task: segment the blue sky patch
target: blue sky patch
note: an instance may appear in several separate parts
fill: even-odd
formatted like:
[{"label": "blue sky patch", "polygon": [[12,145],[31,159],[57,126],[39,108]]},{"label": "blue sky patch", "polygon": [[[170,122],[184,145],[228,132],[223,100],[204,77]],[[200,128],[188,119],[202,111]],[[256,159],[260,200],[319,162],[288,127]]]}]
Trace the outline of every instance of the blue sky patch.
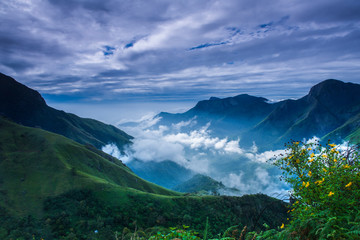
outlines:
[{"label": "blue sky patch", "polygon": [[107,46],[108,45],[104,46],[104,48],[103,52],[104,56],[109,56],[114,54],[114,52],[116,49],[115,47]]}]

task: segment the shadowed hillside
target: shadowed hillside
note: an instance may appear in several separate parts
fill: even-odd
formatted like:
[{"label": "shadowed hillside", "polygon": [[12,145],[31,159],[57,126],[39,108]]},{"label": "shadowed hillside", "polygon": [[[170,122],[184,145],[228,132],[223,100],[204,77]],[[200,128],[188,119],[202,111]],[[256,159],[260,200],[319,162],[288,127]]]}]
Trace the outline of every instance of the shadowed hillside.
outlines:
[{"label": "shadowed hillside", "polygon": [[60,134],[83,144],[91,144],[98,148],[100,148],[109,143],[114,143],[121,149],[124,144],[128,144],[132,138],[132,137],[112,125],[108,125],[93,119],[82,118],[72,114],[57,110],[48,106],[45,101],[38,92],[27,87],[21,84],[10,77],[0,73],[0,115],[6,116],[16,122],[26,126],[41,128],[52,132]]}]

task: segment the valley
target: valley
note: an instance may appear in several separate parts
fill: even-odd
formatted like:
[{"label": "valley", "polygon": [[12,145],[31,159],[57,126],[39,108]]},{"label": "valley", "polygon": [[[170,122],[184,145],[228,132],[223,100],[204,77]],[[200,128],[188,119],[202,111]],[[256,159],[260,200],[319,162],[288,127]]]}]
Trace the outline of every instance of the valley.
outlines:
[{"label": "valley", "polygon": [[[80,117],[49,107],[39,93],[19,83],[8,76],[0,75],[1,90],[0,99],[0,184],[1,238],[21,238],[28,239],[32,236],[47,239],[113,239],[118,232],[129,238],[138,230],[144,237],[153,234],[161,227],[162,231],[175,226],[189,226],[203,237],[204,231],[210,224],[209,237],[223,232],[235,224],[240,230],[246,226],[251,231],[264,231],[269,228],[277,228],[289,218],[289,207],[287,191],[291,188],[279,179],[281,171],[267,162],[274,156],[285,154],[284,147],[280,147],[279,142],[305,138],[304,143],[316,135],[321,143],[331,136],[338,144],[346,140],[353,144],[359,144],[360,85],[331,80],[324,81],[313,87],[307,96],[296,100],[287,100],[269,104],[266,99],[244,95],[224,99],[214,98],[200,102],[193,108],[183,113],[174,114],[162,113],[142,122],[124,124],[119,128],[94,120]],[[334,99],[341,99],[338,104]]]}]

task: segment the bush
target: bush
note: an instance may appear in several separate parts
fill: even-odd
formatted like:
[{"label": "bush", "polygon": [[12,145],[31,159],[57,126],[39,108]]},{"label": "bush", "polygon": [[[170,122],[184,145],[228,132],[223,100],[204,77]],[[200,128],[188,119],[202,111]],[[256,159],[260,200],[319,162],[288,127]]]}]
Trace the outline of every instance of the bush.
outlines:
[{"label": "bush", "polygon": [[292,186],[291,204],[289,211],[293,219],[287,227],[281,226],[286,229],[277,237],[281,236],[285,239],[360,239],[360,175],[359,171],[360,165],[359,149],[356,147],[351,147],[345,148],[329,143],[323,146],[317,142],[311,143],[294,142],[287,146],[287,153],[274,160],[274,164],[283,170],[283,179]]}]

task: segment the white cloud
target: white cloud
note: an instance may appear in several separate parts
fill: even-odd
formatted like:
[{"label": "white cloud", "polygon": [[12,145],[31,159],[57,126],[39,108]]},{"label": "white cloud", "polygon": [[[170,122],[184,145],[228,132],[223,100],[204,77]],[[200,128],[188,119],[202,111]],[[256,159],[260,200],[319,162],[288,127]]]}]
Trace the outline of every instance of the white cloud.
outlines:
[{"label": "white cloud", "polygon": [[132,160],[130,156],[128,155],[130,155],[126,150],[124,155],[121,152],[116,145],[117,144],[111,143],[108,144],[102,147],[102,151],[120,160],[125,163],[126,163]]},{"label": "white cloud", "polygon": [[242,171],[237,172],[239,173],[231,173],[221,178],[221,182],[222,181],[226,187],[227,186],[234,188],[239,189],[241,194],[258,193],[264,193],[273,196],[288,196],[289,187],[285,184],[279,181],[278,175],[272,175],[263,167],[260,166],[255,169],[253,174]]},{"label": "white cloud", "polygon": [[180,121],[179,123],[173,124],[172,123],[172,128],[177,131],[181,131],[181,128],[189,126],[194,125],[197,123],[196,120],[197,116],[196,116],[192,118],[187,121]]},{"label": "white cloud", "polygon": [[[164,95],[168,98],[181,99],[185,96],[190,98],[194,95],[196,99],[215,93],[228,96],[241,92],[277,99],[302,96],[309,86],[327,78],[337,78],[346,81],[359,82],[359,49],[357,44],[359,27],[358,7],[357,0],[351,0],[346,2],[334,1],[317,1],[317,3],[290,3],[280,0],[272,1],[273,8],[267,10],[265,0],[256,5],[246,1],[127,1],[73,1],[7,0],[0,3],[0,22],[4,23],[1,34],[0,55],[4,57],[0,63],[0,71],[11,74],[47,94],[74,94],[70,85],[63,86],[59,83],[75,77],[84,79],[80,92],[89,99],[96,97],[104,99],[120,99],[119,96],[130,95],[147,99]],[[115,49],[108,55],[104,54],[104,45]],[[111,84],[104,83],[110,79],[115,81]],[[42,88],[46,81],[48,88]],[[91,86],[94,81],[97,85]],[[195,47],[194,51],[188,50]]]},{"label": "white cloud", "polygon": [[224,153],[229,154],[233,153],[242,154],[243,152],[239,146],[239,140],[229,140],[225,138],[221,139],[217,137],[211,137],[209,129],[210,123],[209,123],[199,130],[194,130],[187,133],[182,132],[174,134],[168,134],[163,137],[165,141],[173,143],[179,143],[191,149],[195,149],[197,150],[201,149],[210,150],[219,153]]},{"label": "white cloud", "polygon": [[[242,149],[239,144],[240,140],[234,140],[226,138],[213,137],[209,129],[210,123],[197,130],[182,131],[183,127],[190,126],[195,119],[178,122],[167,127],[159,124],[159,119],[155,117],[145,117],[136,127],[126,128],[123,129],[135,137],[129,151],[129,159],[136,158],[143,161],[161,161],[170,160],[196,172],[216,177],[221,180],[224,180],[230,187],[234,186],[241,188],[242,192],[251,192],[255,185],[259,189],[265,189],[271,181],[275,181],[264,168],[259,167],[263,164],[268,167],[266,160],[275,155],[283,152],[283,150],[275,151],[270,151],[262,153],[257,153],[257,148],[255,144],[249,149]],[[260,166],[254,169],[254,179],[243,179],[242,173],[230,172],[222,172],[221,164],[232,160],[234,165],[245,166],[244,171],[250,171],[246,165],[246,161]],[[236,171],[239,167],[235,166],[229,171]]]},{"label": "white cloud", "polygon": [[133,157],[139,159],[143,161],[161,161],[170,160],[175,162],[181,165],[186,165],[186,159],[184,156],[184,149],[182,145],[178,143],[174,143],[163,141],[162,139],[154,138],[149,138],[147,139],[138,139],[134,140],[134,144],[132,146],[133,153]]},{"label": "white cloud", "polygon": [[312,138],[307,140],[306,139],[303,141],[307,143],[305,144],[314,144],[320,141],[320,138],[319,138],[315,136],[313,137]]},{"label": "white cloud", "polygon": [[285,154],[286,152],[285,148],[280,150],[271,150],[260,153],[256,153],[250,152],[246,153],[246,156],[253,160],[253,161],[262,163],[266,163],[268,160],[273,159],[279,156],[281,155],[279,154]]},{"label": "white cloud", "polygon": [[[287,195],[289,188],[284,182],[279,181],[280,171],[270,164],[268,160],[280,157],[287,154],[287,149],[282,149],[262,152],[258,152],[258,149],[255,143],[249,148],[241,148],[239,139],[236,140],[225,138],[214,137],[209,129],[210,123],[197,130],[189,130],[185,131],[184,126],[190,126],[194,119],[186,120],[167,126],[159,125],[159,119],[155,117],[152,118],[148,116],[134,128],[124,129],[134,136],[133,144],[130,146],[126,156],[120,156],[125,162],[130,161],[135,158],[144,161],[161,161],[170,160],[184,167],[196,172],[208,175],[219,181],[221,181],[228,187],[233,187],[239,189],[241,194],[262,192],[277,197],[282,197]],[[119,156],[119,151],[114,149],[114,145],[106,145],[103,150],[117,157]],[[313,142],[318,139],[315,137],[303,142]],[[337,146],[339,148],[344,148],[346,144]]]}]

